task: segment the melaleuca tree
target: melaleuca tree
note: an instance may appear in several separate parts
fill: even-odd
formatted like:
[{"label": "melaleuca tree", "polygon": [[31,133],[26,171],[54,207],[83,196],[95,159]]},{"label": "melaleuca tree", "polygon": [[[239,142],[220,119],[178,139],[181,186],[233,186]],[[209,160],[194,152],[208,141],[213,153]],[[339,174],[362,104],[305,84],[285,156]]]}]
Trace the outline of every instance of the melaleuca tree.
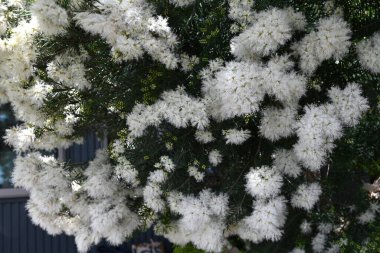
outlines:
[{"label": "melaleuca tree", "polygon": [[[376,201],[376,185],[370,185],[379,174],[379,111],[378,104],[380,61],[379,4],[372,1],[260,1],[136,0],[62,1],[41,0],[26,2],[13,0],[2,2],[1,20],[0,66],[2,103],[10,102],[18,119],[25,123],[7,131],[5,139],[18,152],[13,179],[16,185],[32,192],[27,207],[33,221],[52,234],[65,233],[75,236],[79,250],[83,252],[104,238],[113,245],[121,244],[136,231],[144,229],[154,224],[156,231],[178,245],[192,244],[199,249],[217,253],[233,245],[243,250],[261,252],[347,252],[376,249],[376,233],[379,223],[376,217],[380,207]],[[69,146],[90,131],[94,131],[100,136],[108,135],[109,148],[98,151],[94,161],[82,165],[65,164],[42,153]]]}]

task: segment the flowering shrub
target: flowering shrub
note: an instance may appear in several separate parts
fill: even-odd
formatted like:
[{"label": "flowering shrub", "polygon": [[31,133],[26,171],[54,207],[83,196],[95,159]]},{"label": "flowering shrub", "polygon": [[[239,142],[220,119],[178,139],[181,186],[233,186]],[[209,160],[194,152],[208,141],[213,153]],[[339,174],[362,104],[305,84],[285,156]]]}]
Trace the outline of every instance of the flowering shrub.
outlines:
[{"label": "flowering shrub", "polygon": [[[10,0],[1,3],[0,30],[0,102],[11,104],[17,117],[24,123],[7,131],[5,139],[18,153],[13,178],[15,184],[30,191],[31,196],[27,206],[31,220],[52,234],[64,233],[75,236],[79,251],[84,252],[104,238],[113,245],[121,244],[137,230],[155,224],[155,231],[179,246],[191,243],[200,249],[211,252],[222,252],[223,248],[244,241],[253,247],[275,251],[270,245],[282,245],[282,252],[342,252],[357,232],[350,228],[357,225],[365,228],[375,221],[380,208],[375,195],[370,196],[361,190],[361,177],[356,175],[355,185],[345,186],[336,180],[342,169],[331,160],[335,147],[347,146],[349,133],[369,115],[378,115],[380,37],[377,29],[360,29],[380,17],[377,3],[365,7],[375,11],[374,16],[365,17],[358,15],[351,8],[359,1],[331,1],[321,4],[289,2],[285,5],[276,1],[214,0],[113,0],[83,1],[40,0],[32,1]],[[100,135],[107,133],[110,143],[108,148],[97,152],[95,159],[88,164],[74,165],[66,164],[42,153],[81,142],[81,136],[88,131],[95,131]],[[338,203],[334,198],[337,192],[345,191],[348,186],[356,192]],[[346,179],[355,174],[347,168]]]}]

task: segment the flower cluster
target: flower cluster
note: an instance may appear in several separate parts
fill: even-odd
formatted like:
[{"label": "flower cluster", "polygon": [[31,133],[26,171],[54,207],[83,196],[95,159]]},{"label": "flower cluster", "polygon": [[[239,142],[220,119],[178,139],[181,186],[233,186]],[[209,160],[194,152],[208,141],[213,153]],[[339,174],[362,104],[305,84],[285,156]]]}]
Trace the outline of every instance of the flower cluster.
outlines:
[{"label": "flower cluster", "polygon": [[[113,245],[120,244],[142,225],[155,225],[156,231],[180,246],[189,243],[209,252],[221,252],[232,235],[256,244],[266,241],[279,241],[284,233],[287,216],[301,211],[307,219],[301,224],[300,233],[312,236],[310,244],[314,252],[338,253],[340,249],[338,244],[329,242],[328,235],[336,230],[333,224],[320,223],[315,234],[311,214],[319,205],[319,199],[327,194],[321,177],[336,143],[344,134],[344,129],[358,125],[362,117],[371,107],[358,80],[330,83],[319,81],[317,69],[329,59],[340,60],[351,52],[351,29],[338,11],[331,11],[331,4],[326,7],[328,14],[312,25],[297,8],[270,8],[256,12],[253,0],[228,0],[226,14],[232,20],[226,47],[230,51],[218,58],[208,59],[192,48],[196,43],[181,40],[191,33],[186,29],[175,29],[169,8],[186,13],[192,8],[194,13],[203,6],[194,0],[165,0],[165,9],[145,0],[101,0],[89,3],[81,0],[67,2],[38,0],[32,4],[30,18],[21,18],[17,24],[8,21],[4,13],[11,9],[23,9],[25,5],[9,0],[0,11],[0,103],[10,103],[21,124],[6,131],[5,140],[18,154],[13,175],[15,185],[26,189],[32,193],[27,207],[32,220],[53,235],[63,232],[75,236],[78,248],[82,253],[104,238]],[[98,151],[94,160],[83,166],[62,164],[52,157],[42,156],[42,151],[71,146],[86,129],[98,129],[106,127],[111,139],[109,147]],[[355,52],[362,66],[374,73],[379,73],[379,32],[357,44]],[[358,223],[365,225],[375,220],[380,206],[374,204],[357,216]],[[72,40],[74,36],[91,36],[90,41]],[[293,253],[306,252],[298,244]],[[190,30],[197,23],[189,18]],[[101,62],[111,56],[115,62]],[[212,35],[223,34],[218,28]],[[205,1],[205,7],[214,1]],[[58,45],[59,51],[50,49]],[[207,27],[200,33],[207,33]]]}]

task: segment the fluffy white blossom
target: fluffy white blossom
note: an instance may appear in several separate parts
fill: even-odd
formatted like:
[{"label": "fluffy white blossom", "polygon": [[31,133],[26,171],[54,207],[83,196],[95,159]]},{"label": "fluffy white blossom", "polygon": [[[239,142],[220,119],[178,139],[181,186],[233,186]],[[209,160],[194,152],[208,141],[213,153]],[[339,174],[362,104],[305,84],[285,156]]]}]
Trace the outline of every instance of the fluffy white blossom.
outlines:
[{"label": "fluffy white blossom", "polygon": [[254,243],[259,243],[265,240],[278,241],[281,237],[283,232],[282,228],[285,224],[287,212],[286,205],[284,196],[278,197],[266,200],[262,199],[254,202],[253,208],[254,209],[251,215],[245,218],[239,223],[237,228],[235,232],[243,239],[252,241]]},{"label": "fluffy white blossom", "polygon": [[315,205],[319,200],[319,198],[322,192],[321,186],[317,183],[313,183],[309,184],[301,184],[293,194],[291,200],[291,205],[294,207],[305,209],[306,211],[310,211]]},{"label": "fluffy white blossom", "polygon": [[115,167],[114,169],[115,171],[115,175],[119,178],[123,180],[127,183],[132,185],[133,186],[137,186],[139,183],[138,176],[138,172],[134,167],[127,159],[123,158],[122,159],[118,159],[118,163]]},{"label": "fluffy white blossom", "polygon": [[60,55],[56,56],[54,60],[48,64],[47,68],[47,72],[50,78],[59,83],[67,87],[75,88],[79,90],[83,90],[87,89],[91,87],[91,85],[88,81],[85,76],[86,69],[83,63],[87,58],[87,53],[83,52],[79,55],[75,52],[72,49]]},{"label": "fluffy white blossom", "polygon": [[39,30],[43,33],[49,36],[54,35],[60,34],[65,32],[65,28],[68,27],[69,23],[68,15],[65,9],[58,5],[55,0],[38,0],[33,3],[31,9],[33,17],[37,19],[39,26]]},{"label": "fluffy white blossom", "polygon": [[253,21],[253,17],[254,13],[252,9],[251,9],[255,1],[251,0],[230,0],[228,1],[229,5],[229,12],[228,14],[229,18],[242,24],[248,24]]},{"label": "fluffy white blossom", "polygon": [[324,252],[325,248],[326,241],[327,239],[327,235],[323,233],[318,233],[312,240],[311,244],[312,246],[313,251],[317,253],[321,253]]},{"label": "fluffy white blossom", "polygon": [[272,9],[255,14],[253,24],[238,36],[232,39],[231,52],[239,59],[247,59],[257,56],[266,56],[272,53],[287,42],[291,38],[292,34],[295,30],[303,29],[305,22],[303,20],[303,26],[300,26],[293,17],[297,16],[302,17],[301,13],[297,15],[293,9],[280,9],[272,8]]},{"label": "fluffy white blossom", "polygon": [[215,140],[215,139],[210,131],[198,130],[195,133],[195,139],[199,142],[205,144],[209,143]]},{"label": "fluffy white blossom", "polygon": [[331,58],[338,60],[342,58],[348,51],[351,42],[349,42],[351,31],[347,23],[339,16],[334,15],[329,17],[319,20],[316,30],[308,34],[298,43],[293,47],[295,51],[300,57],[300,66],[303,72],[310,75],[317,69],[322,62]]},{"label": "fluffy white blossom", "polygon": [[94,198],[104,198],[111,197],[117,190],[117,185],[113,179],[112,181],[112,173],[113,169],[109,161],[107,152],[104,150],[97,151],[95,159],[90,162],[84,173],[87,178],[83,184],[83,189],[87,191],[88,195]]},{"label": "fluffy white blossom", "polygon": [[196,65],[199,63],[199,58],[196,56],[195,55],[191,56],[191,57],[186,54],[182,54],[180,60],[181,69],[185,72],[187,72],[191,71],[194,67]]},{"label": "fluffy white blossom", "polygon": [[290,177],[296,178],[300,175],[302,171],[301,167],[298,163],[295,155],[293,150],[277,149],[279,150],[276,150],[273,156],[274,158],[273,165],[275,169],[284,174]]},{"label": "fluffy white blossom", "polygon": [[263,116],[261,120],[261,123],[259,127],[261,135],[270,140],[273,141],[279,140],[281,138],[287,137],[293,134],[296,121],[296,110],[292,108],[287,107],[283,109],[271,108],[271,107],[263,110]]},{"label": "fluffy white blossom", "polygon": [[216,166],[222,162],[222,156],[220,152],[217,150],[215,149],[211,151],[210,152],[208,156],[209,162],[214,166]]},{"label": "fluffy white blossom", "polygon": [[160,162],[155,164],[156,169],[157,168],[161,168],[165,170],[167,172],[173,172],[175,168],[175,165],[173,161],[167,156],[161,156],[160,158]]},{"label": "fluffy white blossom", "polygon": [[118,61],[124,60],[126,61],[141,58],[146,51],[153,59],[164,64],[167,68],[172,69],[176,68],[178,60],[172,51],[177,43],[177,39],[175,35],[168,26],[167,19],[160,16],[155,16],[153,7],[144,0],[135,0],[137,1],[124,0],[120,1],[116,0],[101,0],[94,4],[100,13],[88,12],[81,12],[76,14],[74,18],[79,25],[88,32],[102,36],[112,47],[112,53],[114,58]]},{"label": "fluffy white blossom", "polygon": [[306,220],[305,220],[301,223],[300,228],[301,232],[306,235],[311,233],[312,230],[311,223]]},{"label": "fluffy white blossom", "polygon": [[246,175],[247,182],[246,187],[247,191],[253,196],[257,198],[268,198],[277,196],[280,193],[283,182],[282,176],[278,172],[271,168],[266,166],[264,166],[257,168],[252,168]]},{"label": "fluffy white blossom", "polygon": [[183,128],[191,125],[201,130],[208,126],[209,122],[208,116],[206,112],[206,108],[204,103],[198,99],[188,96],[183,88],[179,87],[176,91],[165,91],[161,96],[161,100],[159,100],[154,104],[150,106],[146,106],[142,104],[139,104],[134,107],[132,111],[127,117],[127,124],[131,133],[130,136],[135,137],[139,137],[143,135],[145,130],[148,126],[158,126],[162,121],[166,120],[171,124],[178,128]]},{"label": "fluffy white blossom", "polygon": [[248,139],[251,137],[251,132],[248,130],[228,129],[230,130],[223,130],[223,134],[227,144],[232,144],[239,145],[243,143]]},{"label": "fluffy white blossom", "polygon": [[198,182],[202,182],[205,176],[205,173],[198,170],[200,169],[195,166],[189,166],[188,168],[188,172],[189,176],[191,176]]},{"label": "fluffy white blossom", "polygon": [[202,90],[208,110],[212,117],[218,121],[229,119],[239,116],[249,115],[258,111],[261,103],[263,101],[265,94],[273,95],[278,100],[286,105],[293,104],[299,100],[304,94],[306,90],[306,79],[302,76],[298,75],[294,72],[288,71],[287,61],[282,59],[264,66],[251,62],[230,62],[216,72],[212,72],[204,75]]},{"label": "fluffy white blossom", "polygon": [[169,195],[168,200],[171,211],[181,215],[181,218],[173,224],[171,230],[164,234],[168,239],[174,243],[182,245],[191,242],[198,248],[202,249],[209,252],[221,252],[226,242],[223,234],[225,226],[224,221],[226,217],[228,209],[228,197],[224,194],[215,194],[208,190],[204,190],[196,197],[191,195],[187,196],[174,192]]},{"label": "fluffy white blossom", "polygon": [[369,209],[368,209],[357,217],[359,223],[365,225],[363,224],[367,224],[370,223],[374,221],[376,217],[376,213],[373,210]]},{"label": "fluffy white blossom", "polygon": [[168,1],[176,6],[181,7],[186,7],[194,3],[196,1],[194,0],[170,0]]},{"label": "fluffy white blossom", "polygon": [[299,138],[298,142],[294,146],[294,150],[297,157],[306,168],[312,171],[317,171],[324,165],[327,156],[331,151],[334,146],[333,141],[342,136],[342,126],[340,122],[335,116],[328,113],[326,107],[322,106],[310,106],[305,108],[305,113],[297,124],[297,129],[296,131]]},{"label": "fluffy white blossom", "polygon": [[349,83],[344,89],[336,88],[338,87],[333,87],[330,89],[328,94],[334,108],[335,113],[337,114],[339,118],[342,123],[349,126],[353,126],[357,124],[363,113],[368,110],[369,106],[368,104],[368,100],[361,95],[361,90],[359,85],[355,83]]},{"label": "fluffy white blossom", "polygon": [[6,135],[5,133],[4,139],[5,143],[12,146],[17,152],[22,152],[27,151],[34,146],[33,145],[33,144],[35,140],[34,128],[28,127],[24,125],[25,126],[17,126],[6,130]]},{"label": "fluffy white blossom", "polygon": [[305,253],[305,250],[301,248],[294,248],[293,250],[288,253]]},{"label": "fluffy white blossom", "polygon": [[357,46],[357,54],[359,58],[359,60],[362,66],[367,69],[374,73],[380,73],[380,32],[375,32],[369,39],[361,41]]}]

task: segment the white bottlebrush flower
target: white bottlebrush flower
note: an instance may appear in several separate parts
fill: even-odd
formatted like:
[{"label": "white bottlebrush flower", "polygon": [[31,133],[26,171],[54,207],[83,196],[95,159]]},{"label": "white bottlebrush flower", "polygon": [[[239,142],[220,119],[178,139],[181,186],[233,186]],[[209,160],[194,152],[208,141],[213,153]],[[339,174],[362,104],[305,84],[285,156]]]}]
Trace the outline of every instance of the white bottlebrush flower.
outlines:
[{"label": "white bottlebrush flower", "polygon": [[161,160],[157,163],[155,165],[156,168],[161,168],[165,170],[167,172],[173,172],[175,168],[175,165],[173,161],[167,156],[161,156],[160,159]]},{"label": "white bottlebrush flower", "polygon": [[215,194],[208,190],[204,190],[196,197],[191,195],[187,196],[173,192],[169,194],[168,201],[171,211],[182,216],[176,223],[172,224],[172,229],[164,234],[168,239],[176,243],[185,243],[192,242],[196,247],[209,252],[221,252],[223,247],[227,243],[224,234],[225,224],[224,224],[228,208],[228,197],[224,194]]},{"label": "white bottlebrush flower", "polygon": [[170,0],[168,1],[178,7],[186,7],[194,3],[196,1],[194,0]]},{"label": "white bottlebrush flower", "polygon": [[118,159],[118,164],[114,167],[116,177],[117,177],[123,180],[127,183],[132,185],[133,186],[137,186],[139,183],[138,176],[138,172],[134,167],[127,159],[123,158],[124,159]]},{"label": "white bottlebrush flower", "polygon": [[367,69],[376,74],[376,73],[380,73],[380,32],[375,32],[369,39],[361,41],[357,46],[357,54],[359,58],[359,60],[362,66]]},{"label": "white bottlebrush flower", "polygon": [[33,147],[34,143],[36,137],[34,133],[34,128],[29,127],[25,126],[18,126],[6,130],[6,132],[4,138],[5,143],[12,146],[17,152],[23,152],[27,151]]},{"label": "white bottlebrush flower", "polygon": [[339,250],[341,250],[339,245],[338,244],[334,244],[332,245],[327,249],[326,253],[338,253],[342,252]]},{"label": "white bottlebrush flower", "polygon": [[374,221],[376,217],[376,213],[370,209],[368,209],[357,217],[359,223],[363,225],[370,223]]},{"label": "white bottlebrush flower", "polygon": [[196,56],[195,55],[191,56],[191,57],[186,54],[182,54],[181,56],[180,63],[181,67],[184,72],[188,72],[192,70],[196,64],[197,65],[199,62],[199,58]]},{"label": "white bottlebrush flower", "polygon": [[265,166],[257,168],[252,168],[246,176],[247,181],[246,186],[247,191],[253,196],[259,199],[264,198],[268,198],[277,196],[280,193],[283,182],[282,176],[272,168]]},{"label": "white bottlebrush flower", "polygon": [[293,250],[288,253],[305,253],[305,250],[301,248],[294,248]]},{"label": "white bottlebrush flower", "polygon": [[350,126],[355,126],[358,122],[364,112],[368,110],[369,106],[368,104],[368,100],[361,95],[361,90],[358,84],[354,83],[349,83],[343,90],[336,87],[333,87],[329,90],[328,94],[334,108],[334,112],[336,113],[343,124]]},{"label": "white bottlebrush flower", "polygon": [[305,220],[301,223],[300,227],[301,233],[306,235],[311,233],[312,230],[311,223],[306,220]]},{"label": "white bottlebrush flower", "polygon": [[145,205],[150,208],[155,212],[159,212],[163,210],[165,206],[165,203],[162,197],[163,192],[160,185],[155,183],[149,183],[144,187],[143,192],[143,196]]},{"label": "white bottlebrush flower", "polygon": [[281,237],[283,233],[282,228],[285,224],[287,212],[285,198],[281,196],[266,200],[262,199],[254,202],[253,211],[251,215],[245,218],[239,223],[236,231],[239,236],[243,239],[251,241],[254,243],[259,243],[265,240],[278,241]]},{"label": "white bottlebrush flower", "polygon": [[125,151],[124,142],[123,144],[122,140],[119,139],[115,140],[112,144],[112,149],[113,153],[117,154],[115,155],[120,155],[124,153]]},{"label": "white bottlebrush flower", "polygon": [[87,178],[83,184],[83,190],[87,191],[88,195],[95,199],[111,197],[117,191],[118,185],[111,179],[112,173],[112,167],[110,163],[108,155],[106,150],[98,150],[94,159],[89,164],[84,173]]},{"label": "white bottlebrush flower", "polygon": [[312,240],[311,244],[314,252],[319,253],[325,252],[325,246],[327,238],[326,234],[322,233],[318,233]]},{"label": "white bottlebrush flower", "polygon": [[4,15],[3,17],[1,10],[0,13],[0,35],[6,34],[5,33],[7,30],[8,26],[7,21],[5,17]]},{"label": "white bottlebrush flower", "polygon": [[111,0],[100,0],[95,3],[95,7],[100,11],[96,13],[89,11],[77,13],[74,18],[78,25],[87,31],[93,34],[99,35],[105,39],[111,46],[111,52],[116,61],[127,61],[141,58],[146,53],[151,56],[154,60],[158,61],[165,65],[168,69],[175,69],[179,61],[173,51],[177,43],[176,35],[172,32],[165,19],[161,16],[155,15],[153,6],[144,0],[138,0],[134,1],[124,0],[119,1]]},{"label": "white bottlebrush flower", "polygon": [[341,137],[342,133],[342,126],[336,115],[331,115],[324,106],[310,106],[305,108],[305,113],[298,122],[296,128],[296,133],[299,138],[298,142],[294,146],[294,151],[298,160],[300,161],[303,166],[312,171],[318,171],[325,163],[327,155],[332,151],[333,146],[333,141]]},{"label": "white bottlebrush flower", "polygon": [[215,140],[215,139],[210,131],[198,130],[195,133],[195,139],[199,142],[205,144],[209,143]]},{"label": "white bottlebrush flower", "polygon": [[214,166],[216,166],[222,162],[222,156],[220,152],[217,150],[215,149],[211,151],[210,152],[208,156],[209,162]]},{"label": "white bottlebrush flower", "polygon": [[287,137],[293,134],[296,120],[295,118],[296,114],[296,110],[288,107],[283,109],[272,108],[268,108],[264,109],[263,114],[259,128],[260,130],[260,134],[271,141],[275,141],[281,138]]},{"label": "white bottlebrush flower", "polygon": [[318,228],[319,232],[326,234],[330,233],[332,230],[333,229],[333,225],[330,223],[322,223],[318,225]]},{"label": "white bottlebrush flower", "polygon": [[83,51],[79,56],[74,50],[69,50],[64,53],[55,57],[55,59],[47,65],[47,72],[49,77],[55,81],[65,86],[75,88],[79,90],[84,90],[88,89],[92,86],[86,78],[86,69],[83,62],[87,59],[87,54]]},{"label": "white bottlebrush flower", "polygon": [[302,171],[301,167],[298,163],[295,155],[293,150],[292,150],[278,149],[280,150],[276,150],[273,156],[274,158],[273,165],[275,169],[284,174],[290,177],[296,178],[300,175]]},{"label": "white bottlebrush flower", "polygon": [[65,9],[61,7],[53,0],[38,0],[31,5],[32,16],[37,19],[39,26],[39,30],[43,33],[49,36],[52,35],[56,35],[65,32],[65,28],[68,27],[69,23],[68,15]]},{"label": "white bottlebrush flower", "polygon": [[317,203],[322,192],[321,186],[317,183],[312,183],[310,184],[303,184],[299,186],[295,193],[293,193],[291,200],[291,204],[292,206],[297,208],[301,208],[307,211],[310,211],[315,205]]},{"label": "white bottlebrush flower", "polygon": [[228,17],[231,19],[244,25],[248,24],[252,22],[254,13],[252,9],[252,7],[254,3],[254,1],[248,0],[230,0],[228,1],[229,5],[229,10]]},{"label": "white bottlebrush flower", "polygon": [[191,97],[185,92],[183,87],[179,87],[174,91],[166,91],[161,95],[161,99],[151,106],[145,106],[141,104],[136,105],[132,110],[132,111],[127,117],[127,124],[130,131],[130,137],[139,137],[143,135],[145,130],[148,126],[158,126],[164,119],[177,128],[184,128],[190,125],[200,130],[202,130],[208,126],[209,120],[205,104],[203,102],[196,98]]},{"label": "white bottlebrush flower", "polygon": [[167,173],[165,171],[161,170],[156,170],[154,171],[149,173],[148,180],[148,181],[156,184],[160,184],[165,182],[167,178]]},{"label": "white bottlebrush flower", "polygon": [[37,81],[35,85],[34,85],[29,89],[27,91],[28,96],[31,100],[31,101],[35,106],[39,108],[43,106],[47,98],[47,95],[51,92],[53,88],[52,86],[41,81]]},{"label": "white bottlebrush flower", "polygon": [[246,141],[247,139],[251,137],[251,132],[248,130],[228,129],[230,130],[223,130],[223,134],[227,144],[232,144],[239,145]]},{"label": "white bottlebrush flower", "polygon": [[302,40],[293,47],[295,51],[300,57],[300,66],[303,72],[310,75],[315,71],[322,62],[331,58],[338,60],[342,58],[348,51],[351,42],[349,41],[351,32],[347,23],[339,16],[334,15],[320,20],[316,31],[313,31],[305,36]]},{"label": "white bottlebrush flower", "polygon": [[277,50],[281,46],[285,44],[291,37],[293,32],[299,27],[295,26],[291,15],[295,11],[291,9],[280,10],[280,9],[273,8],[269,10],[257,13],[254,17],[255,21],[251,26],[238,36],[232,39],[231,51],[233,55],[239,59],[245,59],[257,56],[266,56]]},{"label": "white bottlebrush flower", "polygon": [[189,166],[188,168],[188,172],[189,176],[193,177],[197,182],[202,182],[205,176],[205,173],[204,172],[200,172],[199,169],[195,166]]}]

